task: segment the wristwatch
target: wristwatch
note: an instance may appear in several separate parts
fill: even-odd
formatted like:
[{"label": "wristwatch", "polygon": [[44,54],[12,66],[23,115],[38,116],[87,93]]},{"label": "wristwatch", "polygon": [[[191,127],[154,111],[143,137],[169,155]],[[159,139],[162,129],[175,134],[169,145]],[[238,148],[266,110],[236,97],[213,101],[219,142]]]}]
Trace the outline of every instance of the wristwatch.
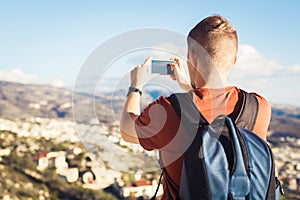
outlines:
[{"label": "wristwatch", "polygon": [[132,87],[129,87],[129,92],[128,90],[127,96],[128,96],[133,92],[137,92],[141,95],[142,95],[142,91],[140,89]]}]

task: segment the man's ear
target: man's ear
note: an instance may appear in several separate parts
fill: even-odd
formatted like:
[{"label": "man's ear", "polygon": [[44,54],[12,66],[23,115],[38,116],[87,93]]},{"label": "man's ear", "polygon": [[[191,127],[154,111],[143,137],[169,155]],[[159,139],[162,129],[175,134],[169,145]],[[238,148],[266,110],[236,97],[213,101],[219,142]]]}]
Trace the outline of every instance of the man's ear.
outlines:
[{"label": "man's ear", "polygon": [[235,65],[237,61],[237,56],[235,56],[233,63],[233,65]]},{"label": "man's ear", "polygon": [[195,54],[194,50],[190,49],[188,51],[189,58],[189,62],[195,67],[196,67],[198,63],[196,62],[198,62],[197,59],[196,55]]}]

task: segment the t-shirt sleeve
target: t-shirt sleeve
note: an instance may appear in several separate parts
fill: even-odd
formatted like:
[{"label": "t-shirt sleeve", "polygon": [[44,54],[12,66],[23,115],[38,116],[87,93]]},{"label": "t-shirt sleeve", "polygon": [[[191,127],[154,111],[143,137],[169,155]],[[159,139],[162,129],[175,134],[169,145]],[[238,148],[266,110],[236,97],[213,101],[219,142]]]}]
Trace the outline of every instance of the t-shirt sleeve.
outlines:
[{"label": "t-shirt sleeve", "polygon": [[263,97],[258,94],[254,93],[251,93],[257,98],[258,102],[258,112],[255,125],[252,131],[265,140],[266,140],[266,138],[270,122],[271,118],[271,107],[267,100]]},{"label": "t-shirt sleeve", "polygon": [[135,127],[136,131],[139,141],[143,148],[147,150],[160,149],[169,143],[175,136],[179,126],[180,122],[179,118],[168,100],[164,97],[159,97],[158,99],[147,106],[141,114],[135,121],[136,126]]}]

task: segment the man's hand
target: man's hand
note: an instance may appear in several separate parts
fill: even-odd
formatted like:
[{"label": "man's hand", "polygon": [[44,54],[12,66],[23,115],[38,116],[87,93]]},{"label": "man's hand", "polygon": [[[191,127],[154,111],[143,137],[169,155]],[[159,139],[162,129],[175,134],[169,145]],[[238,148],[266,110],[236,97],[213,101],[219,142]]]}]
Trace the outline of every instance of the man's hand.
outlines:
[{"label": "man's hand", "polygon": [[172,68],[173,67],[175,74],[173,75],[171,75],[171,77],[173,80],[177,80],[178,83],[181,88],[182,89],[187,92],[193,89],[191,85],[189,73],[185,71],[185,70],[179,58],[174,57],[176,58],[172,58],[170,59],[175,61],[175,64],[171,64]]},{"label": "man's hand", "polygon": [[143,64],[139,65],[136,67],[131,71],[131,87],[133,87],[141,90],[146,83],[152,78],[154,77],[150,75],[148,71],[148,68],[151,64],[152,57],[150,55],[145,61]]}]

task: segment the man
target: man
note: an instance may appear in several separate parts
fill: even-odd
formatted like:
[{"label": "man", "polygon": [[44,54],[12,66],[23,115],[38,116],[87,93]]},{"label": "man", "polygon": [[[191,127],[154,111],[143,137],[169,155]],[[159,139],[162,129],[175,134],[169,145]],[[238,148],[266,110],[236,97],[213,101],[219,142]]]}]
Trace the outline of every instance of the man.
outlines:
[{"label": "man", "polygon": [[[230,71],[236,62],[238,49],[238,40],[236,31],[226,19],[218,15],[214,15],[206,18],[194,27],[189,33],[187,41],[188,43],[188,50],[187,63],[189,73],[186,73],[179,59],[177,58],[171,58],[176,62],[173,66],[175,74],[172,78],[177,81],[181,88],[188,92],[197,108],[205,119],[210,123],[218,116],[222,114],[228,115],[234,121],[242,108],[243,95],[241,90],[237,87],[227,85],[227,78]],[[140,114],[140,101],[141,91],[143,87],[147,82],[149,78],[146,67],[151,61],[151,57],[148,57],[144,64],[138,66],[131,71],[131,86],[121,119],[120,127],[123,138],[128,142],[139,143],[147,150],[159,149],[164,169],[164,190],[165,192],[162,199],[176,199],[180,186],[180,173],[182,168],[183,154],[186,147],[180,144],[185,140],[186,131],[181,125],[180,117],[177,115],[170,102],[170,98],[162,97],[153,102]],[[270,104],[261,96],[255,93],[250,93],[257,99],[258,105],[257,116],[252,131],[265,140],[271,116]]]}]

